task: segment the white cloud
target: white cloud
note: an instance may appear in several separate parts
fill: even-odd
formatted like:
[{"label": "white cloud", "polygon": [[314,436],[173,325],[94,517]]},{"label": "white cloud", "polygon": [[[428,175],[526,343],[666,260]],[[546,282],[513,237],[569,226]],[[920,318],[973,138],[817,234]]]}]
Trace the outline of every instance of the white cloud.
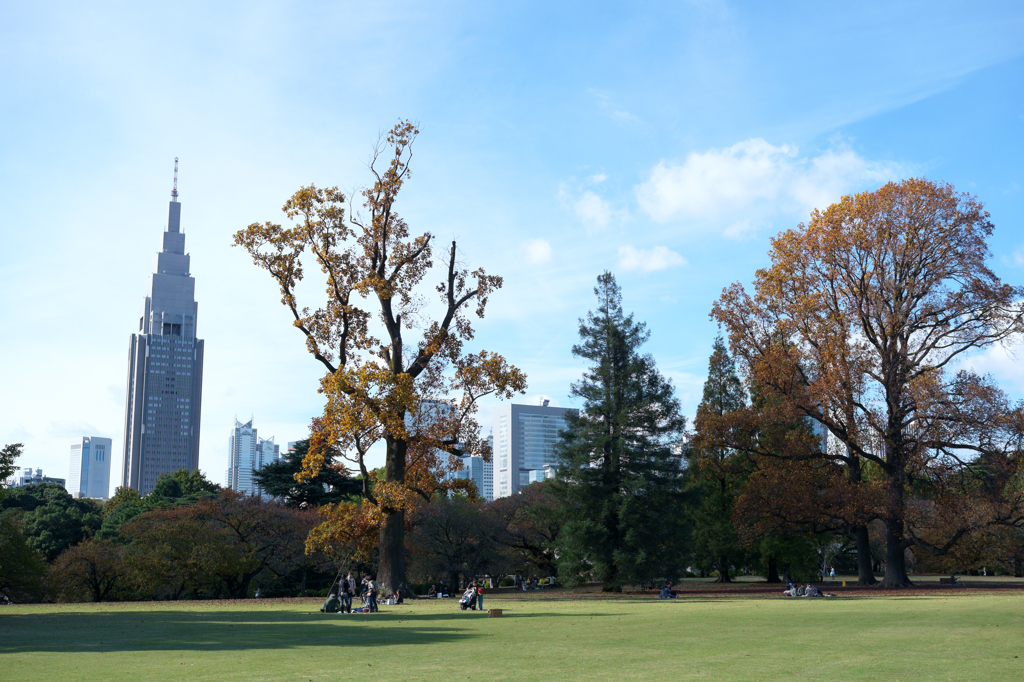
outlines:
[{"label": "white cloud", "polygon": [[537,265],[542,265],[551,261],[553,256],[553,251],[551,245],[545,240],[540,238],[527,241],[523,246],[527,260],[530,264]]},{"label": "white cloud", "polygon": [[1024,394],[1024,365],[1021,361],[1021,356],[1024,352],[1024,345],[1017,344],[1009,346],[995,345],[987,347],[984,352],[966,358],[961,364],[962,367],[972,369],[982,375],[991,375],[998,385],[1018,397]]},{"label": "white cloud", "polygon": [[588,181],[594,184],[598,184],[602,183],[608,179],[608,175],[602,172],[601,173],[595,174],[588,177]]},{"label": "white cloud", "polygon": [[725,231],[729,236],[741,236],[753,229],[749,216],[776,213],[807,213],[813,208],[824,208],[849,192],[894,178],[900,169],[895,164],[869,161],[846,147],[828,150],[815,157],[800,157],[797,147],[789,145],[775,146],[758,137],[737,143],[727,148],[690,153],[682,164],[662,160],[652,168],[647,179],[634,188],[640,207],[656,221],[665,222],[678,218],[727,220],[732,226]]},{"label": "white cloud", "polygon": [[588,190],[583,193],[581,197],[574,201],[573,206],[575,212],[578,217],[586,223],[599,227],[606,227],[611,219],[613,212],[611,205],[605,200],[595,193]]},{"label": "white cloud", "polygon": [[1014,265],[1020,267],[1024,266],[1024,245],[1022,245],[1017,247],[1013,254],[1013,261]]},{"label": "white cloud", "polygon": [[637,249],[631,245],[624,245],[619,248],[619,268],[625,270],[640,270],[644,272],[650,272],[688,264],[685,258],[663,246],[657,246],[648,250]]}]

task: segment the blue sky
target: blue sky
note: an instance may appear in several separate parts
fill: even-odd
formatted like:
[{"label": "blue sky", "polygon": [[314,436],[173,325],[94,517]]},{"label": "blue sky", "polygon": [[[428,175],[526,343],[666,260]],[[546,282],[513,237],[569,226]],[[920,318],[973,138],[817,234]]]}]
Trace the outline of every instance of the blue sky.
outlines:
[{"label": "blue sky", "polygon": [[[0,298],[0,442],[25,442],[21,464],[66,476],[71,437],[110,436],[121,449],[128,345],[166,217],[173,158],[179,156],[182,221],[197,283],[200,335],[207,342],[200,466],[216,481],[222,480],[232,418],[254,416],[260,435],[297,440],[319,409],[317,365],[306,353],[269,279],[230,244],[233,232],[253,221],[281,220],[280,206],[295,189],[311,182],[353,190],[367,182],[366,163],[377,133],[403,117],[418,121],[422,131],[400,210],[414,229],[457,241],[466,263],[506,277],[477,333],[478,347],[502,353],[529,373],[528,403],[545,396],[564,406],[582,365],[570,355],[578,320],[591,307],[594,278],[610,268],[623,286],[625,303],[653,332],[647,348],[674,382],[688,414],[696,408],[715,331],[707,313],[722,288],[765,265],[769,238],[845,194],[911,175],[946,181],[981,198],[993,215],[993,268],[1010,283],[1024,281],[1024,5],[1014,2],[744,3],[699,1],[668,3],[163,3],[5,3],[0,6],[0,275],[5,295]],[[971,360],[1018,397],[1024,395],[1024,372],[1014,355],[995,349]]]}]

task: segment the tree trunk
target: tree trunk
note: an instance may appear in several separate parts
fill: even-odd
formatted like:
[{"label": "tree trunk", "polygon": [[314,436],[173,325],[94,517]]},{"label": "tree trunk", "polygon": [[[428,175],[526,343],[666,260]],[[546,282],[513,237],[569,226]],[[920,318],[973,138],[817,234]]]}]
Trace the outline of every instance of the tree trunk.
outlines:
[{"label": "tree trunk", "polygon": [[302,576],[301,597],[307,597],[307,569],[303,567],[302,572]]},{"label": "tree trunk", "polygon": [[905,551],[907,547],[904,535],[904,492],[905,476],[902,465],[898,465],[894,472],[890,472],[889,487],[886,512],[884,521],[886,530],[886,561],[882,587],[891,588],[901,588],[913,586],[906,574]]},{"label": "tree trunk", "polygon": [[729,564],[727,559],[723,558],[719,560],[718,568],[719,576],[715,582],[720,583],[730,583],[731,579],[729,573]]},{"label": "tree trunk", "polygon": [[[379,561],[377,579],[378,587],[381,592],[393,592],[400,589],[403,595],[415,598],[407,583],[405,560],[404,531],[404,511],[381,509],[385,517],[380,529],[379,554]],[[386,436],[387,452],[385,471],[385,481],[404,483],[406,464],[406,442]]]},{"label": "tree trunk", "polygon": [[407,584],[405,566],[404,543],[404,512],[396,511],[386,515],[380,529],[379,554],[379,563],[377,577],[377,582],[381,592],[393,592],[400,588],[404,596],[411,594]]},{"label": "tree trunk", "polygon": [[778,572],[777,562],[774,556],[769,556],[767,562],[767,583],[781,583],[781,579]]},{"label": "tree trunk", "polygon": [[894,520],[890,519],[886,520],[886,555],[885,572],[881,586],[888,588],[903,588],[913,586],[906,573],[905,551],[906,547],[903,535],[903,522],[901,518]]},{"label": "tree trunk", "polygon": [[876,585],[877,581],[874,575],[873,568],[873,558],[871,552],[869,534],[866,525],[854,528],[853,532],[856,542],[858,569],[858,585]]},{"label": "tree trunk", "polygon": [[1024,577],[1024,558],[1019,554],[1014,557],[1014,576],[1018,578]]}]

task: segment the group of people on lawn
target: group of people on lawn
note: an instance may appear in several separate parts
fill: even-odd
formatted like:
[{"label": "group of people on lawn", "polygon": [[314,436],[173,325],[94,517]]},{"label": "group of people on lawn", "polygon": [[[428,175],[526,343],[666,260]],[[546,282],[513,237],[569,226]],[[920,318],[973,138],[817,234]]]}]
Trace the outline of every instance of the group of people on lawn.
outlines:
[{"label": "group of people on lawn", "polygon": [[791,583],[789,583],[788,589],[783,591],[783,595],[793,597],[825,597],[826,595],[818,588],[815,585],[809,584],[803,587],[799,587],[795,586]]},{"label": "group of people on lawn", "polygon": [[[321,612],[334,613],[352,613],[353,598],[358,595],[362,599],[364,612],[378,612],[378,604],[379,588],[377,582],[368,576],[364,577],[358,587],[351,573],[349,573],[338,582],[337,588],[332,588],[331,592],[321,608]],[[402,603],[403,599],[400,589],[396,591],[392,598],[398,603]]]}]

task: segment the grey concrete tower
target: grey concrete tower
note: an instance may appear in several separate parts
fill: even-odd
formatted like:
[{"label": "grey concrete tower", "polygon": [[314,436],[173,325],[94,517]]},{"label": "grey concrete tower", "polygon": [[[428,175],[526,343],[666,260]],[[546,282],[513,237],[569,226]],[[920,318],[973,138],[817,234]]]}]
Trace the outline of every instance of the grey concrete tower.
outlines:
[{"label": "grey concrete tower", "polygon": [[190,258],[184,249],[185,236],[180,230],[181,205],[178,201],[177,184],[177,158],[175,160],[174,184],[162,249],[157,255],[142,308],[138,333],[132,334],[130,342],[122,486],[134,488],[144,495],[152,491],[160,474],[182,469],[198,469],[204,341],[196,338],[197,306],[194,295],[195,281],[189,272]]}]

